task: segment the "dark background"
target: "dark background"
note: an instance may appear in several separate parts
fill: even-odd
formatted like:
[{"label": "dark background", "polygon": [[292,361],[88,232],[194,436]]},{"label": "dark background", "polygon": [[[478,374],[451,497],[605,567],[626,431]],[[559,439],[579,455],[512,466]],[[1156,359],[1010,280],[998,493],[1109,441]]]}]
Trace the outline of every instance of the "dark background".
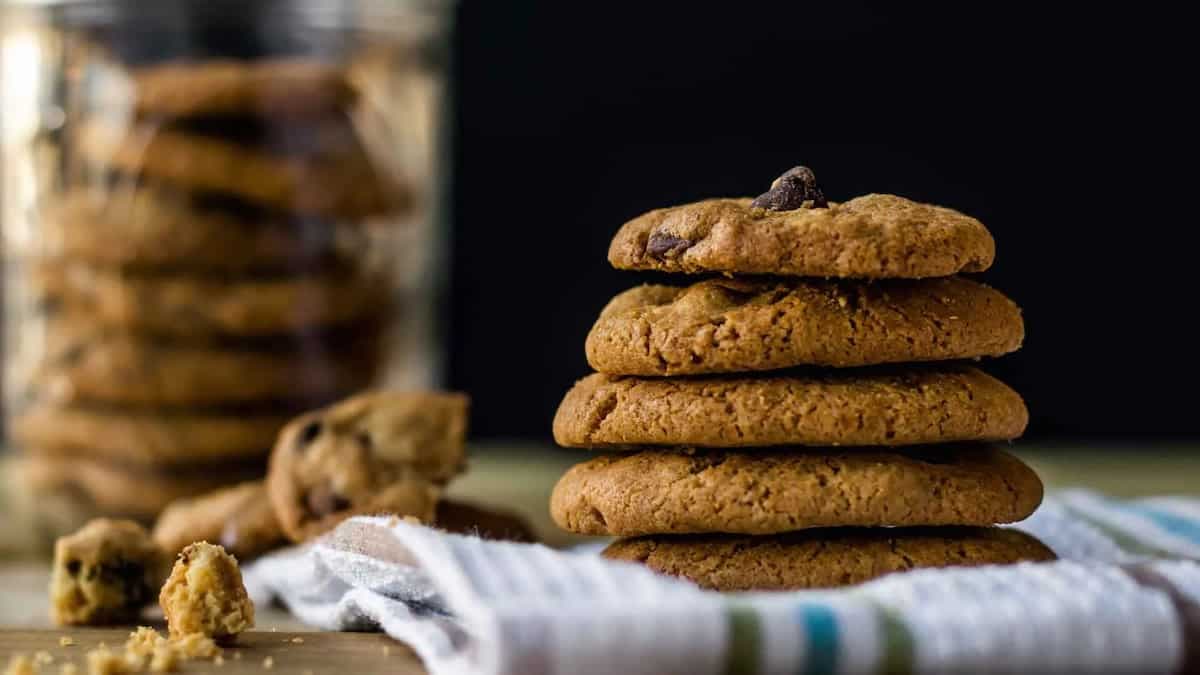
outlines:
[{"label": "dark background", "polygon": [[553,411],[572,381],[586,373],[583,338],[609,296],[651,277],[612,270],[605,261],[608,241],[622,223],[646,210],[712,196],[756,195],[781,171],[801,162],[813,168],[831,200],[883,191],[954,207],[981,219],[998,239],[997,265],[982,276],[1024,307],[1028,335],[1023,351],[985,366],[1024,394],[1033,416],[1030,437],[1196,436],[1194,339],[1196,191],[1195,114],[1187,101],[1196,81],[1182,18],[1136,8],[1077,11],[1016,4],[985,13],[969,3],[939,8],[870,8],[856,3],[568,3],[483,0],[461,4],[454,48],[456,93],[453,276],[449,384],[473,394],[475,436],[548,436]]}]

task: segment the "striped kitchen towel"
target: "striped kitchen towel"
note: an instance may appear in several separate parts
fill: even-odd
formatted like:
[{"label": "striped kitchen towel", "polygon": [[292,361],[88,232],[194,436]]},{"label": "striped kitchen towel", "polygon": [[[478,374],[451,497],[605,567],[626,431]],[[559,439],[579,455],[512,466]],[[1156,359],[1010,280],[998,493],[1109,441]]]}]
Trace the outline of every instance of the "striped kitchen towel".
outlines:
[{"label": "striped kitchen towel", "polygon": [[273,555],[247,567],[247,584],[256,602],[281,601],[304,622],[332,630],[380,630],[411,645],[434,675],[455,673],[570,674],[745,673],[1192,672],[1200,663],[1200,500],[1168,497],[1119,502],[1084,490],[1051,495],[1033,517],[1018,525],[1053,548],[1061,559],[1052,563],[914,571],[839,590],[721,595],[654,574],[640,566],[604,560],[593,552],[561,552],[537,545],[482,541],[386,518],[356,517],[312,545]]}]

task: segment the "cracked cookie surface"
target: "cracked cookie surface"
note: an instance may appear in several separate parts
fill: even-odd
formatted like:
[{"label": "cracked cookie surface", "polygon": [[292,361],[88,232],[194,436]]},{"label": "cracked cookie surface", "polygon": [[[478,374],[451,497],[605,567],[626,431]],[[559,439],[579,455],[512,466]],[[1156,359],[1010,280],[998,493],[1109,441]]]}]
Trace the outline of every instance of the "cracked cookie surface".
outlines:
[{"label": "cracked cookie surface", "polygon": [[612,241],[607,257],[617,269],[694,273],[768,274],[794,276],[861,278],[922,278],[983,271],[993,263],[996,245],[987,229],[977,220],[951,209],[920,203],[893,195],[869,194],[823,208],[800,208],[781,212],[751,207],[751,199],[713,199],[652,211],[625,223]]},{"label": "cracked cookie surface", "polygon": [[771,370],[806,365],[841,367],[996,356],[1018,350],[1025,334],[1020,309],[1004,295],[980,283],[959,276],[940,279],[868,282],[771,279],[711,279],[685,287],[645,285],[620,293],[605,308],[587,336],[586,349],[589,364],[599,372],[629,375],[681,375]]},{"label": "cracked cookie surface", "polygon": [[653,378],[627,377],[593,374],[579,381],[566,395],[554,419],[554,438],[561,446],[605,448],[656,445],[727,447],[858,445],[893,446],[971,440],[1009,440],[1023,433],[1029,417],[1021,397],[1005,384],[975,368],[958,366],[905,370],[887,369],[879,372],[841,371],[825,374],[747,377]]},{"label": "cracked cookie surface", "polygon": [[869,448],[727,452],[648,450],[626,455],[604,455],[572,467],[557,483],[551,497],[551,515],[558,525],[567,531],[590,535],[633,536],[655,534],[725,533],[763,535],[820,527],[859,526],[969,525],[981,526],[1018,521],[1030,515],[1042,500],[1043,487],[1035,473],[1018,459],[990,445],[955,445],[885,451]]},{"label": "cracked cookie surface", "polygon": [[994,527],[945,527],[941,528],[841,528],[812,530],[771,536],[701,535],[649,536],[618,540],[607,547],[602,555],[610,559],[641,563],[659,573],[687,579],[704,588],[729,592],[752,591],[776,591],[835,587],[856,584],[890,573],[930,567],[968,566],[1054,560],[1055,554],[1035,538],[1018,530]]}]

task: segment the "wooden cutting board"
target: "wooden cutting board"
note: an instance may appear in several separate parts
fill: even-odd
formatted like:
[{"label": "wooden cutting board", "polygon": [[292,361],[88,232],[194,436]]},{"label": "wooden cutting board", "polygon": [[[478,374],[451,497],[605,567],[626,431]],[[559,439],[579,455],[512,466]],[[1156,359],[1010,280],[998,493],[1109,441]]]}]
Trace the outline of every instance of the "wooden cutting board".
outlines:
[{"label": "wooden cutting board", "polygon": [[[178,673],[209,673],[215,675],[301,675],[394,673],[400,675],[422,675],[426,672],[417,657],[409,648],[382,634],[370,633],[294,632],[275,632],[269,631],[251,631],[240,636],[237,646],[224,649],[223,662],[219,667],[211,660],[196,660],[181,664]],[[86,653],[104,642],[110,647],[122,647],[132,628],[83,628],[44,630],[0,630],[0,673],[5,668],[14,654],[33,655],[41,650],[50,654],[54,661],[40,669],[42,674],[57,674],[63,663],[72,662],[80,667],[80,673],[87,674]],[[75,642],[70,646],[60,646],[60,640],[65,635]]]}]

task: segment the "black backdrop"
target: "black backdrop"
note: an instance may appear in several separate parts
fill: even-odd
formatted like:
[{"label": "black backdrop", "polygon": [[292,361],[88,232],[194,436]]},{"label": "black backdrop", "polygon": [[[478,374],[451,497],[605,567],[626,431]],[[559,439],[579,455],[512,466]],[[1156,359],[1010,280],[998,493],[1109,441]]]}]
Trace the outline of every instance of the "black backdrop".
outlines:
[{"label": "black backdrop", "polygon": [[586,373],[583,337],[608,297],[649,277],[612,270],[605,261],[608,239],[625,220],[648,209],[716,195],[756,195],[781,171],[799,162],[812,167],[832,200],[878,190],[951,206],[983,219],[999,242],[996,266],[982,277],[1022,304],[1027,322],[1026,349],[986,366],[1024,394],[1033,414],[1031,437],[1195,435],[1193,337],[1196,207],[1195,112],[1186,101],[1196,82],[1181,19],[1138,6],[1082,13],[1040,6],[1007,5],[984,13],[969,2],[935,9],[869,8],[853,3],[595,3],[468,0],[461,5],[455,46],[456,133],[449,384],[473,394],[476,436],[546,436],[557,401],[574,379]]}]

